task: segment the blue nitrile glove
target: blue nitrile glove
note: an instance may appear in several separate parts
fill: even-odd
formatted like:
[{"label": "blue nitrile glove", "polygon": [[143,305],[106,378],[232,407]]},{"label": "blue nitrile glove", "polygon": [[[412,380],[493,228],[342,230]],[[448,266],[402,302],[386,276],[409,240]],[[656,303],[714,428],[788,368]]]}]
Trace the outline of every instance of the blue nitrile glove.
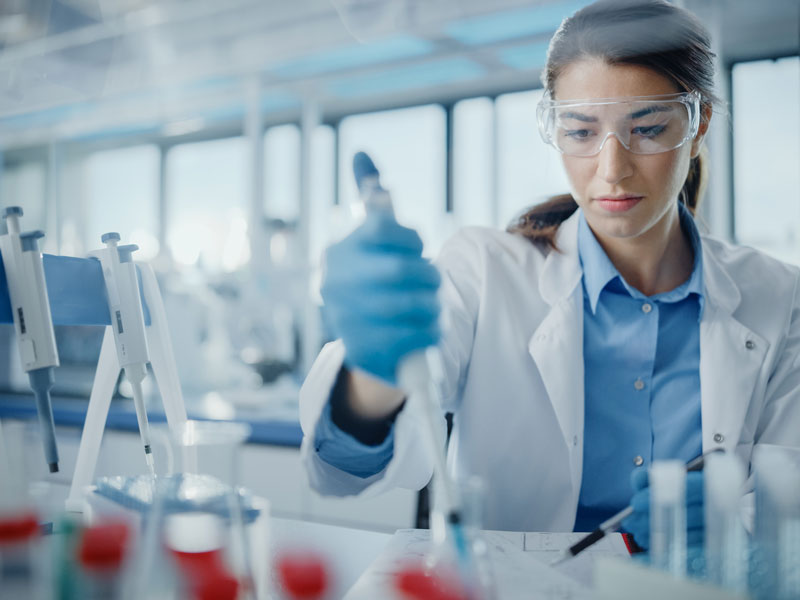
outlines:
[{"label": "blue nitrile glove", "polygon": [[[646,469],[638,469],[632,472],[631,481],[634,493],[630,503],[634,508],[634,512],[622,522],[623,529],[633,535],[634,539],[639,546],[646,550],[650,548],[650,507],[651,503],[648,473]],[[687,472],[686,490],[687,546],[702,546],[704,542],[704,483],[702,471]]]},{"label": "blue nitrile glove", "polygon": [[326,272],[321,290],[326,318],[335,336],[343,340],[346,350],[345,365],[355,367],[382,379],[391,385],[396,385],[396,368],[401,358],[414,351],[436,344],[440,335],[438,320],[440,309],[436,294],[440,281],[440,275],[434,266],[422,256],[422,242],[414,230],[400,226],[391,215],[383,211],[371,211],[363,224],[343,240],[328,249],[326,255]]}]

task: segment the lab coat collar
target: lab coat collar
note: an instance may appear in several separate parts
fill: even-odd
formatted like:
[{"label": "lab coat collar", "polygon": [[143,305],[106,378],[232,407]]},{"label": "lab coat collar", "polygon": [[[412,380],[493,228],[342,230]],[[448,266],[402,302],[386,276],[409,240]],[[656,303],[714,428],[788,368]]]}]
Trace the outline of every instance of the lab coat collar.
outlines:
[{"label": "lab coat collar", "polygon": [[555,240],[557,250],[551,250],[546,259],[539,278],[539,289],[543,299],[550,305],[554,305],[571,294],[579,283],[582,275],[578,249],[578,227],[580,215],[580,208],[567,219],[558,228]]},{"label": "lab coat collar", "polygon": [[703,243],[704,283],[704,295],[707,303],[713,303],[717,309],[729,315],[733,314],[741,300],[741,294],[737,286],[719,259],[711,250],[708,243]]}]

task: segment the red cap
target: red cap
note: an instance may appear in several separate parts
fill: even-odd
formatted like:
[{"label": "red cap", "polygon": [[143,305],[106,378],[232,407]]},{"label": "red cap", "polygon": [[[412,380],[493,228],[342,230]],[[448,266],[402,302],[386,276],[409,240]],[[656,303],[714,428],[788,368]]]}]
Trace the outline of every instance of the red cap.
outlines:
[{"label": "red cap", "polygon": [[466,600],[467,596],[464,593],[462,588],[457,581],[446,578],[439,577],[420,567],[411,566],[398,571],[394,576],[394,585],[396,590],[401,593],[403,597],[412,600]]},{"label": "red cap", "polygon": [[220,550],[218,549],[200,552],[190,552],[178,551],[173,549],[171,551],[182,573],[189,579],[193,577],[202,575],[206,573],[221,573],[226,570],[223,561]]},{"label": "red cap", "polygon": [[202,576],[199,582],[194,585],[193,589],[195,600],[236,600],[239,589],[239,583],[237,579],[231,575],[220,571],[211,571],[206,575]]},{"label": "red cap", "polygon": [[124,559],[130,532],[128,524],[122,521],[108,521],[103,523],[88,527],[83,531],[78,550],[79,562],[86,568],[94,570],[108,570],[118,568]]},{"label": "red cap", "polygon": [[0,519],[0,543],[11,543],[21,541],[35,536],[38,532],[39,527],[36,513],[31,511],[18,514]]},{"label": "red cap", "polygon": [[319,556],[312,553],[301,553],[297,552],[284,554],[276,560],[278,573],[282,587],[292,600],[310,600],[321,599],[327,590],[329,581],[324,560]]}]

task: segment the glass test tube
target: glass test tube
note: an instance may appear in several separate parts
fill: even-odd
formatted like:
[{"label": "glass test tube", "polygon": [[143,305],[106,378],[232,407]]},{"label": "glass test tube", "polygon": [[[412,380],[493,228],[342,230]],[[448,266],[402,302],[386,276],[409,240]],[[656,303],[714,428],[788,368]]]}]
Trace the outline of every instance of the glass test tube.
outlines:
[{"label": "glass test tube", "polygon": [[687,550],[687,533],[685,499],[686,491],[686,468],[681,461],[654,461],[649,473],[651,491],[651,558],[653,566],[668,572],[677,577],[683,578],[686,574]]}]

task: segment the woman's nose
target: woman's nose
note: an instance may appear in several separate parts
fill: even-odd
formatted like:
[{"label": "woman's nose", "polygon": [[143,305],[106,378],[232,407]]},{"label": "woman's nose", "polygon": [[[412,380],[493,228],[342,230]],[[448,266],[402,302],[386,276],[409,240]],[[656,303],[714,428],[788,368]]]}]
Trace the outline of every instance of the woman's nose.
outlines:
[{"label": "woman's nose", "polygon": [[605,139],[597,157],[598,163],[598,173],[601,178],[609,183],[616,183],[624,179],[633,173],[633,166],[631,160],[631,153],[622,143],[618,138],[616,134],[612,132]]}]

